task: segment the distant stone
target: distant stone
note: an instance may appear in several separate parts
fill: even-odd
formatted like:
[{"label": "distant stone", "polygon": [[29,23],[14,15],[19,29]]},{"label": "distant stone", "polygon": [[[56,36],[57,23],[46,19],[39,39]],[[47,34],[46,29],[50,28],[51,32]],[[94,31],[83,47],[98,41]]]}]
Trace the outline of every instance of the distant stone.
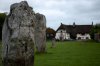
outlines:
[{"label": "distant stone", "polygon": [[54,37],[52,40],[52,43],[51,48],[55,48],[56,46],[56,41]]},{"label": "distant stone", "polygon": [[34,37],[34,30],[35,30],[34,28],[36,20],[35,15],[35,14],[32,10],[32,9],[28,4],[26,1],[21,1],[23,2],[13,4],[12,6],[11,4],[10,13],[7,17],[4,23],[2,32],[2,36],[3,50],[2,56],[3,60],[3,66],[34,66],[34,40],[35,42]]},{"label": "distant stone", "polygon": [[36,16],[37,22],[36,20],[35,33],[35,43],[37,50],[37,52],[42,53],[46,52],[46,19],[44,15],[37,13]]}]

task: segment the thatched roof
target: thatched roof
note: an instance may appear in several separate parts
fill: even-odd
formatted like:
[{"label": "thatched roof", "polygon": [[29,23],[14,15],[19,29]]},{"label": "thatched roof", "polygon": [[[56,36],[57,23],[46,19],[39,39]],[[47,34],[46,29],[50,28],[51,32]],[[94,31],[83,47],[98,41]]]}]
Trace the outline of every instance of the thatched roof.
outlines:
[{"label": "thatched roof", "polygon": [[65,30],[69,33],[76,33],[74,34],[80,33],[84,34],[85,33],[90,33],[91,29],[92,29],[92,25],[69,25],[61,24],[59,28],[58,27],[57,31],[61,29]]}]

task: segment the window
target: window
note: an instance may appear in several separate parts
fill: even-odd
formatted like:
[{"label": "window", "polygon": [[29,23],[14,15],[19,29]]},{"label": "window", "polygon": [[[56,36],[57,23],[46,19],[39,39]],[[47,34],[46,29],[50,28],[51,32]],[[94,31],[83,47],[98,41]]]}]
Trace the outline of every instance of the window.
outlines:
[{"label": "window", "polygon": [[86,39],[89,39],[87,36]]},{"label": "window", "polygon": [[80,38],[82,37],[78,37],[78,40],[82,39]]}]

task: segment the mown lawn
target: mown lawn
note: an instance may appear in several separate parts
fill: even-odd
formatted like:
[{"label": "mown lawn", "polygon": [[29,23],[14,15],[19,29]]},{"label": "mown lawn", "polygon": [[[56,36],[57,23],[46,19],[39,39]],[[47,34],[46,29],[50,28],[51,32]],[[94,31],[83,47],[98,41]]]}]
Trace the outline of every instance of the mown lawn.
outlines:
[{"label": "mown lawn", "polygon": [[65,42],[59,42],[55,43],[57,44],[56,48],[50,48],[51,42],[47,42],[48,46],[47,44],[48,47],[47,48],[48,53],[46,54],[40,54],[42,55],[37,54],[35,57],[35,66],[100,66],[100,43],[90,42],[81,42],[77,41],[79,42],[75,41],[69,41]]},{"label": "mown lawn", "polygon": [[[55,48],[51,48],[51,43],[49,40],[47,43],[47,53],[43,54],[35,54],[35,65],[33,66],[100,66],[100,43],[98,43],[91,41],[86,42],[76,41],[72,41],[60,42],[56,42],[56,46]],[[0,59],[0,66],[1,64],[1,57]],[[0,49],[1,51],[1,47],[0,45]]]}]

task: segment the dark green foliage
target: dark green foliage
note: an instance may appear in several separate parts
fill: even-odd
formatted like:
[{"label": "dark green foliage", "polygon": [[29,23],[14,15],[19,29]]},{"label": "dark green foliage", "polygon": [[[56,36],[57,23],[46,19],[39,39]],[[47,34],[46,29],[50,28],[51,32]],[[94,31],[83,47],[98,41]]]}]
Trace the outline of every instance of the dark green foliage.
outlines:
[{"label": "dark green foliage", "polygon": [[2,66],[2,60],[1,56],[2,50],[2,45],[0,40],[0,66]]},{"label": "dark green foliage", "polygon": [[2,38],[1,39],[2,36],[2,28],[6,15],[5,13],[0,13],[0,41]]},{"label": "dark green foliage", "polygon": [[71,39],[76,39],[76,32],[75,34],[74,32],[70,34]]},{"label": "dark green foliage", "polygon": [[94,27],[94,33],[100,33],[100,24],[96,24]]},{"label": "dark green foliage", "polygon": [[93,26],[90,33],[92,39],[94,39],[94,34],[95,34],[94,30],[94,26]]},{"label": "dark green foliage", "polygon": [[100,24],[97,24],[93,26],[90,33],[92,39],[94,39],[95,32],[96,33],[100,33]]}]

